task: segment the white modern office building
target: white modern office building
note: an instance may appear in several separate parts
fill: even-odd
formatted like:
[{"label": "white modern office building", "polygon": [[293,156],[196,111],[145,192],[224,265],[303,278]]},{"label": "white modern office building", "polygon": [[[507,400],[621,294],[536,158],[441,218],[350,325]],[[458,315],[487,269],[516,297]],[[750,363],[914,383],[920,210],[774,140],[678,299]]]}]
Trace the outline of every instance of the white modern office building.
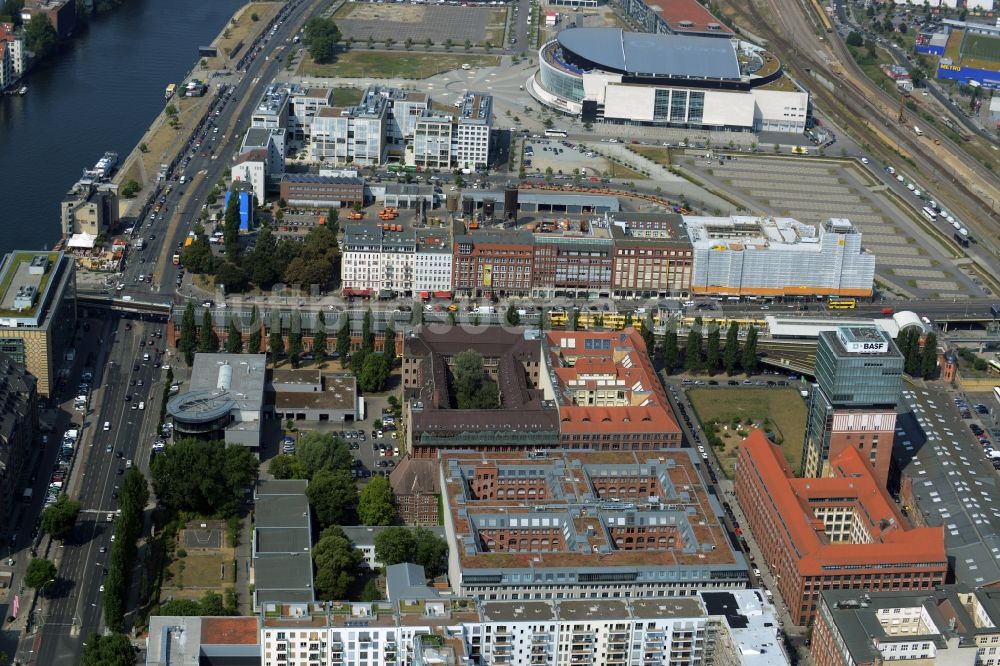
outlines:
[{"label": "white modern office building", "polygon": [[347,107],[327,107],[319,110],[311,123],[311,158],[316,161],[331,161],[337,163],[352,163],[362,165],[379,165],[384,159],[388,122],[388,99],[370,87],[358,105]]},{"label": "white modern office building", "polygon": [[802,133],[809,111],[809,95],[784,76],[780,62],[770,53],[739,39],[625,32],[619,28],[571,28],[562,31],[539,50],[539,70],[525,88],[541,102],[561,112],[589,121],[731,131]]}]

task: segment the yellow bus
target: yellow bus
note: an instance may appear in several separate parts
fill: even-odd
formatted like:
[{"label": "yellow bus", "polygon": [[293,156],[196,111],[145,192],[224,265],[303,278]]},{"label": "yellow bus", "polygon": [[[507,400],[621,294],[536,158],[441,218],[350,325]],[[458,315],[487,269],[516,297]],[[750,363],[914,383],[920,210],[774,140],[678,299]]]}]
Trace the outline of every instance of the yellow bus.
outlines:
[{"label": "yellow bus", "polygon": [[827,309],[855,309],[857,305],[856,299],[850,298],[838,298],[828,300],[827,305]]}]

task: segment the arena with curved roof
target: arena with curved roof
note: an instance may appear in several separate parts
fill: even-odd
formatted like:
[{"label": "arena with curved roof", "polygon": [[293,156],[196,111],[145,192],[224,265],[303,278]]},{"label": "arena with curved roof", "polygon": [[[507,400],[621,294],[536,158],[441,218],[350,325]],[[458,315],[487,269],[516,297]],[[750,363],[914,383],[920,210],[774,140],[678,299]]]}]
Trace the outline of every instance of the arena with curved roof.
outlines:
[{"label": "arena with curved roof", "polygon": [[804,131],[809,108],[809,95],[785,76],[779,60],[767,51],[741,40],[682,35],[635,33],[616,28],[568,28],[539,50],[539,72],[529,80],[527,88],[538,101],[569,115],[580,116],[584,121],[643,124],[714,130],[798,133]]}]

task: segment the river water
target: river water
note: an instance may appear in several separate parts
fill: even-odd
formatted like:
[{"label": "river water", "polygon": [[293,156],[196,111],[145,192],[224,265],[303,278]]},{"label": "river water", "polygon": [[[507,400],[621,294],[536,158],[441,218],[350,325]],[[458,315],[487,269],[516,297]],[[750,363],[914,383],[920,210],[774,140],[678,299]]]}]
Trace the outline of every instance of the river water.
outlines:
[{"label": "river water", "polygon": [[59,202],[84,169],[92,167],[105,151],[116,151],[122,158],[129,153],[164,105],[163,92],[168,82],[179,83],[198,59],[197,47],[210,43],[244,0],[131,0],[118,9],[92,20],[88,28],[73,36],[63,50],[32,70],[26,80],[29,90],[25,96],[0,96],[0,250],[50,248],[60,236]]}]

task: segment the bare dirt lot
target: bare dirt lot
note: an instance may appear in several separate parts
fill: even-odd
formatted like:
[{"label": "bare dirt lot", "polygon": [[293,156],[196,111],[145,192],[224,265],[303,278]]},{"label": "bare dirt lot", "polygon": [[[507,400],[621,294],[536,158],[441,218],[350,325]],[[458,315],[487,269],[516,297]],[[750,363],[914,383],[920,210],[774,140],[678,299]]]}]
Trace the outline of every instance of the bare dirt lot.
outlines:
[{"label": "bare dirt lot", "polygon": [[345,37],[357,40],[366,40],[370,37],[377,41],[393,39],[400,43],[408,38],[417,43],[423,43],[428,39],[440,44],[449,38],[458,45],[468,41],[475,45],[488,41],[498,46],[503,40],[503,30],[506,18],[506,9],[474,7],[373,3],[348,3],[335,13],[334,19]]}]

